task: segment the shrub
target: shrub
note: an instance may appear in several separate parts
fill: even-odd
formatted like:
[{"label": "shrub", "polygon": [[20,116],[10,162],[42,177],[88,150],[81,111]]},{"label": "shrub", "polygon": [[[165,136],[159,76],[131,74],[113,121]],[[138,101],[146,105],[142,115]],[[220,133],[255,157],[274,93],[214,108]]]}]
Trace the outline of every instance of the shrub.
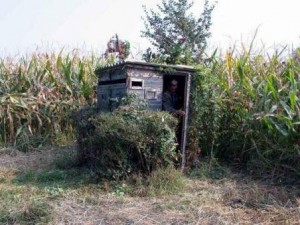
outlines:
[{"label": "shrub", "polygon": [[175,131],[177,124],[177,120],[171,114],[164,112],[153,112],[145,110],[141,110],[136,107],[123,107],[111,113],[103,113],[97,114],[95,110],[91,108],[86,109],[85,112],[81,112],[81,117],[80,122],[77,122],[77,134],[79,146],[79,160],[83,163],[89,165],[100,177],[117,179],[134,172],[140,172],[146,174],[150,174],[150,172],[160,167],[165,167],[173,163],[177,156],[175,138]]}]

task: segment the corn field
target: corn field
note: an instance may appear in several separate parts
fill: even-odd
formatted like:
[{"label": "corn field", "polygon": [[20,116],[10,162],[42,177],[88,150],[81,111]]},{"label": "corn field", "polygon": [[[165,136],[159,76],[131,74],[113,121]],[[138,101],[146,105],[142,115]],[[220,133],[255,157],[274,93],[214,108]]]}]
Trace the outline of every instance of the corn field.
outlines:
[{"label": "corn field", "polygon": [[[202,154],[236,163],[242,163],[251,168],[266,168],[283,174],[290,173],[300,174],[300,101],[299,97],[300,83],[300,52],[283,60],[279,53],[269,57],[251,54],[251,47],[238,53],[228,51],[225,57],[216,57],[215,53],[207,64],[196,65],[198,72],[193,76],[191,97],[192,101],[191,114],[189,129],[189,150],[201,149]],[[93,69],[106,63],[102,58],[93,54],[83,57],[75,51],[71,53],[48,54],[38,53],[17,59],[11,58],[0,58],[0,143],[14,145],[23,150],[45,144],[60,144],[65,143],[74,138],[71,117],[73,111],[85,105],[95,103],[95,89],[97,82]]]},{"label": "corn field", "polygon": [[96,78],[94,74],[94,68],[104,62],[93,54],[88,57],[80,57],[76,51],[65,54],[63,52],[46,54],[42,53],[35,53],[30,56],[22,57],[18,59],[10,58],[0,58],[0,142],[13,144],[21,149],[25,150],[29,147],[36,147],[42,144],[48,143],[63,143],[72,137],[72,128],[70,118],[72,110],[76,109],[87,104],[92,104],[95,100],[94,86],[96,83]]},{"label": "corn field", "polygon": [[264,57],[260,55],[251,55],[251,48],[238,54],[229,51],[223,59],[218,59],[214,55],[208,65],[199,65],[199,72],[194,76],[192,92],[192,120],[190,128],[191,138],[191,147],[200,146],[205,154],[235,163],[242,163],[247,165],[249,170],[264,171],[270,171],[270,176],[275,171],[285,179],[283,174],[292,173],[300,176],[300,66],[300,51],[295,56],[282,59],[280,54],[275,54],[271,57]]}]

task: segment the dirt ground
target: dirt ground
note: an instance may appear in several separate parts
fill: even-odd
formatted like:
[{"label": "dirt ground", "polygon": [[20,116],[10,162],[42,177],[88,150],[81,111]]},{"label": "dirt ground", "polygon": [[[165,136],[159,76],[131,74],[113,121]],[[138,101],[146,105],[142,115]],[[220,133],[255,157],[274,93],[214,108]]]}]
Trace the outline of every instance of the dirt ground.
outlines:
[{"label": "dirt ground", "polygon": [[74,147],[67,146],[65,147],[57,148],[53,147],[43,148],[26,153],[17,150],[13,148],[0,148],[0,167],[11,168],[18,169],[16,170],[22,171],[31,170],[38,171],[46,169],[51,169],[55,163],[56,160],[61,158],[62,155],[68,153],[74,155],[76,150]]},{"label": "dirt ground", "polygon": [[[103,192],[103,184],[84,183],[75,187],[67,186],[57,189],[52,198],[47,195],[47,200],[53,209],[53,218],[47,224],[73,225],[78,224],[90,225],[107,224],[169,224],[245,224],[300,224],[300,191],[298,186],[277,186],[262,180],[256,180],[237,174],[232,174],[227,178],[221,180],[199,179],[193,179],[189,178],[187,187],[183,192],[173,195],[150,197],[133,197],[126,195],[117,195],[111,191]],[[47,148],[27,153],[23,153],[11,148],[0,148],[0,177],[13,177],[28,171],[51,171],[55,166],[57,161],[62,160],[62,156],[74,156],[76,149],[72,147]],[[45,195],[43,191],[50,187],[42,187],[31,183],[19,185],[8,180],[0,184],[0,190],[18,188],[30,189],[32,184],[36,190],[40,190]],[[15,224],[23,224],[16,222]]]}]

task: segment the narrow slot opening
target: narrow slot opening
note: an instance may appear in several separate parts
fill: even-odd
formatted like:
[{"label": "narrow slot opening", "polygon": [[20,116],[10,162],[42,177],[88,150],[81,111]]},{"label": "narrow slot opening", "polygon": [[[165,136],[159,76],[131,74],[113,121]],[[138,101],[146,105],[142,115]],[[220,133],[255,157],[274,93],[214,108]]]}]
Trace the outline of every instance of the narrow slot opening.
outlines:
[{"label": "narrow slot opening", "polygon": [[142,88],[143,86],[143,82],[141,81],[132,81],[131,86],[132,87]]}]

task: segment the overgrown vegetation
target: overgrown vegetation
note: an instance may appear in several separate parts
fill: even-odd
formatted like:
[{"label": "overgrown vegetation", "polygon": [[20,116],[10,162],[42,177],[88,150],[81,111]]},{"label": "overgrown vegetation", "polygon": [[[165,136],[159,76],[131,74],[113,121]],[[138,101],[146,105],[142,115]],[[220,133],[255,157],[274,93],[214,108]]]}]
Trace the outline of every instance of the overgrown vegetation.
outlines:
[{"label": "overgrown vegetation", "polygon": [[66,54],[62,51],[60,54],[52,53],[34,53],[29,56],[24,56],[17,59],[13,58],[0,58],[0,143],[10,143],[25,151],[33,147],[37,147],[44,144],[66,143],[73,138],[72,126],[70,122],[70,115],[72,110],[77,109],[86,104],[92,104],[95,98],[94,93],[94,88],[96,81],[96,77],[93,69],[103,63],[100,58],[93,54],[87,57],[81,57],[75,50],[71,53]]},{"label": "overgrown vegetation", "polygon": [[[192,78],[191,97],[191,110],[189,128],[189,140],[188,151],[197,153],[196,157],[209,156],[212,160],[217,159],[241,165],[252,173],[277,178],[283,182],[297,182],[300,174],[299,161],[300,118],[299,81],[300,66],[299,53],[295,51],[292,57],[282,57],[281,54],[286,53],[284,49],[270,57],[252,54],[253,42],[248,49],[245,44],[240,52],[228,51],[224,57],[218,57],[216,52],[205,64],[196,64],[197,72]],[[46,144],[63,144],[74,138],[71,118],[72,112],[86,105],[94,105],[96,80],[93,70],[104,62],[93,54],[88,57],[81,57],[75,52],[68,54],[46,54],[38,53],[17,59],[7,58],[0,59],[0,144],[14,144],[18,149],[23,151]],[[131,173],[135,168],[128,167],[126,160],[136,160],[135,157],[140,160],[136,166],[149,173],[157,164],[174,161],[174,143],[171,143],[172,135],[161,132],[171,120],[167,114],[138,111],[124,108],[110,115],[100,115],[97,119],[91,106],[89,111],[84,109],[84,116],[76,119],[85,131],[81,133],[87,135],[79,139],[79,144],[90,146],[92,142],[98,142],[102,149],[114,146],[120,161],[113,164],[113,170],[120,171],[124,169],[123,174]],[[87,162],[91,149],[87,148],[80,157]],[[129,156],[124,156],[124,145],[129,151]],[[103,165],[111,167],[109,159]],[[155,158],[150,154],[155,149]],[[109,176],[115,172],[111,172],[105,174]]]},{"label": "overgrown vegetation", "polygon": [[147,186],[149,190],[148,189],[148,194],[154,196],[163,195],[174,194],[182,192],[185,187],[187,183],[187,181],[181,172],[177,169],[172,166],[170,166],[165,169],[166,168],[161,168],[155,171],[149,176]]},{"label": "overgrown vegetation", "polygon": [[198,71],[193,78],[192,97],[192,118],[190,126],[190,148],[195,150],[200,147],[204,154],[233,163],[243,164],[247,166],[250,171],[270,176],[279,177],[282,182],[297,182],[300,174],[299,153],[300,145],[299,141],[300,135],[300,101],[299,97],[300,79],[300,70],[299,51],[297,57],[292,57],[281,60],[280,55],[273,55],[269,60],[260,55],[251,55],[251,47],[238,55],[234,56],[235,52],[227,52],[224,60],[213,57],[211,63],[207,65],[198,65]]},{"label": "overgrown vegetation", "polygon": [[[189,152],[199,152],[203,155],[241,165],[253,174],[276,177],[283,182],[297,182],[299,175],[299,113],[299,69],[299,53],[295,52],[292,57],[283,58],[279,53],[267,58],[261,55],[251,54],[252,43],[248,49],[244,46],[244,52],[228,52],[224,58],[213,55],[207,64],[197,65],[198,71],[193,77],[191,99],[191,118],[189,126]],[[1,59],[0,68],[0,142],[5,144],[10,143],[25,151],[31,148],[50,143],[58,143],[62,144],[73,138],[73,127],[70,116],[74,110],[94,101],[96,78],[93,73],[93,68],[105,62],[93,55],[88,58],[81,57],[74,52],[74,54],[34,54],[30,57],[18,59]],[[159,132],[151,125],[162,124],[158,121],[167,116],[163,114],[156,115],[149,121],[150,117],[142,123],[135,123],[142,120],[139,116],[139,112],[133,112],[124,110],[112,114],[113,118],[123,122],[117,126],[121,130],[122,125],[127,135],[132,135],[133,143],[137,144],[137,137],[141,138],[141,143],[148,143],[148,132]],[[92,123],[97,122],[101,134],[100,123],[105,120],[106,130],[110,132],[110,138],[119,138],[120,132],[113,133],[114,128],[108,128],[116,122],[101,115],[98,120],[88,121],[89,116],[94,115],[94,111],[83,110],[86,118],[77,118],[86,129],[96,129]],[[129,126],[144,126],[140,133],[127,132]],[[170,144],[162,139],[155,143],[162,146]],[[148,162],[144,167],[147,171],[151,167]],[[141,113],[141,117],[146,117],[151,115]],[[147,149],[140,144],[139,149]],[[108,143],[115,142],[109,138]],[[124,123],[124,118],[129,120]]]},{"label": "overgrown vegetation", "polygon": [[[56,54],[38,53],[16,59],[0,58],[0,145],[13,145],[23,151],[46,144],[63,144],[74,139],[75,126],[79,148],[77,155],[68,148],[64,154],[62,147],[58,151],[59,158],[50,159],[45,156],[47,151],[27,153],[27,158],[15,149],[0,149],[0,224],[98,224],[161,223],[184,224],[196,222],[201,224],[242,223],[298,224],[300,216],[299,207],[299,188],[300,172],[300,52],[295,52],[292,57],[281,57],[281,52],[268,57],[251,53],[253,42],[248,49],[244,44],[241,52],[228,51],[224,57],[217,57],[217,51],[209,59],[203,60],[203,55],[209,33],[211,15],[214,6],[205,1],[204,11],[198,20],[187,14],[192,5],[188,1],[166,0],[159,9],[166,17],[145,9],[147,23],[144,33],[158,49],[159,55],[154,59],[150,48],[145,56],[147,60],[156,62],[192,64],[198,69],[192,79],[189,129],[188,154],[190,168],[185,168],[186,174],[173,167],[178,163],[179,156],[174,140],[177,120],[168,113],[146,111],[144,105],[136,104],[136,99],[124,98],[126,105],[109,114],[99,114],[94,106],[96,79],[94,69],[105,62],[94,54],[87,57],[80,56],[77,52]],[[233,173],[229,168],[222,165],[223,161],[239,168],[245,168],[251,174],[266,178],[276,178],[276,183],[253,179],[242,174]],[[89,166],[92,170],[79,166],[78,162]],[[23,161],[30,159],[33,163],[27,164]],[[278,186],[278,181],[286,186]],[[54,151],[50,149],[51,158]]]},{"label": "overgrown vegetation", "polygon": [[165,112],[151,112],[138,107],[130,106],[121,107],[117,110],[109,114],[101,113],[93,113],[94,109],[89,109],[79,112],[80,120],[76,119],[78,135],[79,151],[79,158],[82,163],[90,165],[100,177],[119,179],[129,174],[138,172],[142,173],[149,174],[154,170],[161,167],[166,167],[173,164],[176,160],[178,156],[176,152],[175,132],[177,121],[173,116]]},{"label": "overgrown vegetation", "polygon": [[235,164],[243,165],[250,171],[260,175],[266,175],[279,178],[282,182],[298,182],[300,175],[300,141],[300,101],[299,97],[300,79],[300,52],[294,52],[293,57],[289,56],[284,57],[280,54],[291,55],[291,53],[286,54],[286,49],[279,49],[271,56],[252,54],[255,37],[248,47],[242,43],[240,52],[227,51],[225,56],[218,57],[216,52],[210,57],[203,60],[203,50],[206,46],[206,42],[210,35],[209,30],[211,23],[211,16],[214,6],[205,1],[205,7],[198,21],[189,13],[193,3],[188,1],[170,1],[163,1],[156,11],[145,9],[145,29],[142,33],[145,37],[149,38],[153,46],[157,48],[158,57],[154,58],[152,50],[148,49],[144,57],[148,61],[172,64],[176,63],[194,65],[198,70],[192,79],[191,98],[191,112],[189,128],[189,150],[194,156],[199,158],[199,152],[213,160],[217,159],[226,161]]}]

